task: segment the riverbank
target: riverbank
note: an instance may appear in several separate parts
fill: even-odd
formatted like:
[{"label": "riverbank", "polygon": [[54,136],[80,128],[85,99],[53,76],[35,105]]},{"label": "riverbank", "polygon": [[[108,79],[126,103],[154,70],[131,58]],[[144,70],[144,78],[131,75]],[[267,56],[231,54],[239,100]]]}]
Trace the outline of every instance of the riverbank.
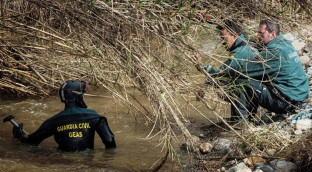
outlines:
[{"label": "riverbank", "polygon": [[[140,123],[154,129],[161,138],[159,144],[164,145],[163,149],[172,151],[175,156],[175,150],[171,147],[175,142],[177,133],[183,135],[183,139],[192,142],[193,138],[189,130],[193,120],[188,118],[189,113],[183,109],[191,110],[194,115],[200,116],[202,123],[212,123],[211,118],[220,120],[221,115],[217,109],[227,106],[217,99],[219,95],[224,96],[223,92],[214,88],[206,89],[202,84],[206,77],[195,69],[195,63],[193,57],[195,53],[202,53],[206,61],[219,66],[229,56],[219,40],[218,34],[215,28],[216,24],[221,24],[224,19],[230,19],[234,18],[246,22],[244,26],[256,26],[259,19],[268,18],[277,19],[287,31],[292,33],[306,23],[311,23],[311,2],[271,0],[267,1],[249,0],[243,2],[226,0],[212,1],[104,1],[97,0],[87,1],[73,1],[51,0],[40,1],[24,0],[14,0],[1,4],[1,23],[0,93],[5,99],[10,96],[14,98],[25,97],[40,98],[58,94],[58,90],[61,84],[70,79],[86,80],[91,87],[97,87],[109,93],[108,99],[119,108],[121,104],[127,107],[129,114],[135,110],[134,120],[138,114],[145,120]],[[204,90],[206,97],[205,101],[192,102],[198,90]],[[206,39],[207,44],[198,46],[199,38]],[[143,101],[137,101],[136,97],[145,97]],[[139,90],[140,94],[132,93],[134,89]],[[250,148],[257,149],[257,145],[251,145]],[[204,38],[203,31],[209,36]],[[279,145],[285,143],[277,140]],[[221,133],[222,129],[214,132]],[[255,30],[251,34],[257,34]]]},{"label": "riverbank", "polygon": [[[236,133],[228,129],[226,125],[220,124],[217,126],[211,125],[203,126],[200,134],[192,136],[195,143],[195,149],[190,151],[194,152],[194,162],[185,166],[186,169],[191,169],[191,171],[219,171],[234,172],[238,171],[251,172],[285,172],[308,171],[312,168],[311,164],[312,132],[312,44],[312,26],[307,26],[301,30],[300,37],[292,33],[288,33],[284,34],[285,38],[292,42],[298,52],[302,64],[309,79],[310,91],[309,96],[301,106],[293,112],[285,114],[274,114],[262,108],[258,109],[259,120],[264,114],[268,118],[260,124],[248,123],[242,123],[231,126],[235,129]],[[237,133],[241,134],[241,138],[237,136]],[[186,147],[182,145],[182,149]],[[186,146],[188,143],[184,143]]]}]

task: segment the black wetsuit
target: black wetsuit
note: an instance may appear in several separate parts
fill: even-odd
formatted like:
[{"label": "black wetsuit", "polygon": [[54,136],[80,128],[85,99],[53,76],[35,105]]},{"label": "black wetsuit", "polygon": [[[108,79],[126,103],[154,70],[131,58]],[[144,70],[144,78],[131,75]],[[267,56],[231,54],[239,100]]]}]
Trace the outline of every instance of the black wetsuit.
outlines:
[{"label": "black wetsuit", "polygon": [[81,151],[94,148],[94,142],[95,130],[99,135],[106,148],[115,148],[116,146],[113,133],[111,131],[108,125],[106,118],[97,114],[95,111],[83,108],[75,107],[70,107],[48,119],[41,125],[37,131],[27,137],[22,137],[20,142],[31,144],[38,144],[48,137],[54,135],[55,140],[58,144],[60,150],[69,151]]}]

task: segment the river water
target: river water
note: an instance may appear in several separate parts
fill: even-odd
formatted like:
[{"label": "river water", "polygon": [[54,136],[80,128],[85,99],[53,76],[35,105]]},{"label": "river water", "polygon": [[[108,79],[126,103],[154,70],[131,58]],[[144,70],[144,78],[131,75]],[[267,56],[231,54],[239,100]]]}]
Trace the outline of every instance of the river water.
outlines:
[{"label": "river water", "polygon": [[[156,161],[163,156],[162,147],[164,145],[159,145],[159,136],[152,139],[145,139],[152,129],[147,125],[145,119],[135,110],[129,110],[129,106],[110,97],[108,93],[105,94],[103,90],[94,90],[90,93],[96,95],[109,96],[106,98],[85,96],[85,101],[89,108],[106,117],[110,127],[115,136],[117,147],[116,149],[106,150],[97,133],[95,139],[95,149],[81,152],[76,152],[72,153],[59,151],[53,137],[46,139],[38,146],[23,145],[12,137],[12,126],[9,122],[0,124],[0,171],[85,171],[140,171],[148,169],[153,166]],[[24,130],[30,133],[34,132],[46,119],[63,110],[64,105],[57,96],[41,99],[31,99],[20,101],[0,100],[0,120],[9,115],[15,115],[15,120],[19,123],[24,123]],[[199,135],[201,131],[197,129],[209,122],[206,119],[199,116],[197,112],[193,110],[186,104],[181,104],[181,108],[188,119],[192,119],[192,125],[189,129],[193,135]],[[183,161],[187,163],[187,155],[179,152],[181,162],[178,166],[177,160],[171,161],[170,155],[167,162],[159,171],[181,171],[183,167]],[[216,40],[205,39],[214,33],[207,33],[209,36],[202,36],[199,44],[204,52],[209,52],[216,48]],[[209,112],[202,104],[195,101],[195,97],[192,97],[193,104],[199,109],[207,116],[213,118]],[[149,103],[140,95],[136,98],[142,103]],[[199,82],[204,82],[204,77],[199,78]],[[221,110],[227,109],[221,103]]]},{"label": "river water", "polygon": [[[81,152],[70,153],[57,150],[57,145],[53,137],[46,139],[38,146],[23,145],[12,137],[12,126],[9,122],[0,124],[0,171],[96,171],[141,171],[149,168],[165,153],[161,152],[162,145],[158,146],[159,142],[157,137],[153,139],[145,139],[151,128],[145,125],[145,120],[135,112],[130,110],[123,104],[111,98],[85,97],[85,101],[89,108],[94,110],[107,118],[110,127],[115,136],[117,147],[116,149],[106,150],[97,133],[95,139],[95,149]],[[15,115],[14,120],[19,123],[24,123],[24,130],[30,133],[34,132],[42,123],[46,119],[63,110],[64,105],[57,96],[44,99],[36,100],[31,99],[20,102],[8,101],[2,101],[1,104],[0,118],[2,119],[9,115]],[[171,164],[166,166],[162,171],[178,171],[179,167]],[[99,94],[98,91],[93,94]]]},{"label": "river water", "polygon": [[[12,137],[12,125],[8,122],[0,124],[0,171],[84,171],[139,171],[146,170],[153,166],[155,162],[161,158],[164,154],[162,151],[163,144],[159,144],[159,136],[152,139],[145,139],[152,129],[146,122],[142,115],[132,108],[129,108],[129,104],[116,100],[102,90],[98,90],[89,92],[98,97],[85,96],[85,101],[89,108],[94,110],[107,118],[110,127],[115,136],[117,147],[116,149],[106,150],[98,135],[96,133],[95,142],[95,149],[81,152],[64,152],[57,149],[57,145],[53,137],[46,138],[39,146],[24,145]],[[22,101],[18,101],[0,100],[0,119],[3,119],[9,115],[15,115],[14,120],[18,123],[23,123],[26,131],[32,134],[45,120],[64,109],[64,104],[60,101],[59,97],[54,96],[43,99],[29,99]],[[192,123],[187,126],[192,134],[197,135],[201,134],[200,127],[209,123],[205,118],[201,117],[186,104],[182,104],[181,108],[187,119],[191,119]],[[180,164],[178,165],[176,157],[173,161],[170,155],[166,164],[159,171],[181,171],[183,168],[183,164],[187,164],[189,155],[185,152],[176,152],[180,160]],[[201,103],[196,101],[196,97],[191,97],[190,100],[199,110],[203,107]],[[141,94],[135,95],[141,103],[148,103]],[[175,145],[178,151],[181,151],[177,146],[182,144],[181,142]],[[204,109],[200,110],[208,115],[208,111]],[[107,96],[106,98],[100,97],[99,96]]]}]

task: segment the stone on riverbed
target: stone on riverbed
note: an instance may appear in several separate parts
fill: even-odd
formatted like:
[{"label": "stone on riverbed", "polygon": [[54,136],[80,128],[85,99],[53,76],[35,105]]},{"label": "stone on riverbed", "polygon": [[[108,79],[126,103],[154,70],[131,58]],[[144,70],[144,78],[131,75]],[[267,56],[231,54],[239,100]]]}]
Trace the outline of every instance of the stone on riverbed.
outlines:
[{"label": "stone on riverbed", "polygon": [[288,161],[275,159],[276,160],[274,160],[270,162],[270,166],[276,171],[274,172],[296,172],[297,168],[297,166],[293,163]]},{"label": "stone on riverbed", "polygon": [[204,143],[203,142],[200,146],[200,151],[201,153],[206,154],[210,152],[211,152],[212,148],[213,150],[213,145],[208,142]]},{"label": "stone on riverbed", "polygon": [[232,167],[225,171],[228,172],[252,172],[252,170],[248,167],[245,165],[246,164],[242,162],[236,165],[237,166]]},{"label": "stone on riverbed", "polygon": [[212,142],[213,148],[213,150],[223,155],[224,155],[230,152],[231,148],[230,145],[231,147],[231,141],[227,139],[222,138],[220,139],[215,140]]},{"label": "stone on riverbed", "polygon": [[310,119],[300,119],[302,120],[298,120],[296,124],[296,129],[299,130],[308,130],[312,128],[312,120]]}]

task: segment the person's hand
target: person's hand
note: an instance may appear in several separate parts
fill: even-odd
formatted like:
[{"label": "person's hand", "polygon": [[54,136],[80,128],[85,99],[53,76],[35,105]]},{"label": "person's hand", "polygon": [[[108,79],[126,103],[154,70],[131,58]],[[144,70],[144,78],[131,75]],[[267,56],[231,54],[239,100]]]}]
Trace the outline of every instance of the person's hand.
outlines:
[{"label": "person's hand", "polygon": [[201,64],[200,66],[202,58],[198,53],[194,55],[194,61],[196,62],[195,66],[197,69],[197,70],[201,72],[202,71],[201,66]]},{"label": "person's hand", "polygon": [[202,58],[199,54],[195,54],[194,57],[195,62],[198,64],[200,64],[202,59]]},{"label": "person's hand", "polygon": [[20,139],[24,134],[23,127],[23,123],[21,123],[20,122],[19,127],[14,126],[13,129],[13,136],[18,139]]}]

